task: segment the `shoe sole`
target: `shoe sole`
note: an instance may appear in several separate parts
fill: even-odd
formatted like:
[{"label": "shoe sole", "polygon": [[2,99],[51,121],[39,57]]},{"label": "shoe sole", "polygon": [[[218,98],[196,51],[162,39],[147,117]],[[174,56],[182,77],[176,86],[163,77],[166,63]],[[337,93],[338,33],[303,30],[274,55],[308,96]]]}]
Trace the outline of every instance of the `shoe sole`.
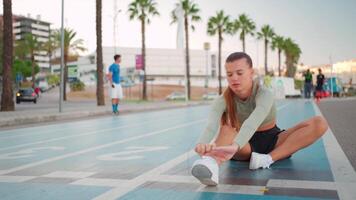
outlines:
[{"label": "shoe sole", "polygon": [[212,180],[212,173],[206,166],[198,164],[199,165],[195,165],[192,169],[192,172],[191,172],[193,176],[199,180],[202,184],[209,186],[214,186],[218,185],[218,183]]}]

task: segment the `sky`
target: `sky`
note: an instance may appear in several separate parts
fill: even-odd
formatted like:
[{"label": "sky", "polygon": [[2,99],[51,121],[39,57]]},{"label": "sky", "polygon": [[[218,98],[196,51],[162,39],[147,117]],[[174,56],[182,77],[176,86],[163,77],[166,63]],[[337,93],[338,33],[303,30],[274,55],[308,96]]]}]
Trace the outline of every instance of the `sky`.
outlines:
[{"label": "sky", "polygon": [[[206,32],[209,17],[216,15],[216,11],[223,10],[232,19],[236,19],[240,14],[245,13],[255,22],[258,32],[264,24],[270,25],[278,35],[291,38],[300,46],[302,53],[299,63],[310,65],[328,64],[351,59],[356,59],[356,0],[238,0],[194,0],[201,10],[200,14],[202,21],[194,24],[196,30],[190,33],[190,43],[191,49],[203,49],[203,42],[211,42],[211,51],[217,51],[218,41],[216,36],[208,36]],[[71,28],[77,32],[77,37],[83,39],[88,50],[86,53],[92,53],[95,49],[96,42],[95,23],[95,0],[65,0],[65,26]],[[151,18],[151,24],[147,26],[146,43],[146,48],[176,48],[176,33],[177,27],[174,23],[172,26],[170,14],[178,0],[156,0],[160,16]],[[55,29],[60,27],[61,21],[61,0],[13,0],[13,14],[26,16],[30,14],[33,18],[40,14],[42,20],[52,23],[51,28]],[[116,0],[119,11],[117,15],[117,44],[121,47],[141,47],[141,33],[139,21],[130,21],[127,10],[129,3],[133,0]],[[113,10],[114,0],[103,0],[103,46],[113,46]],[[246,47],[255,64],[263,65],[264,53],[263,42],[248,36]],[[238,35],[232,36],[224,35],[223,51],[227,52],[242,51],[242,46]],[[269,51],[268,59],[270,65],[277,65],[277,52]],[[3,12],[1,3],[1,13]]]}]

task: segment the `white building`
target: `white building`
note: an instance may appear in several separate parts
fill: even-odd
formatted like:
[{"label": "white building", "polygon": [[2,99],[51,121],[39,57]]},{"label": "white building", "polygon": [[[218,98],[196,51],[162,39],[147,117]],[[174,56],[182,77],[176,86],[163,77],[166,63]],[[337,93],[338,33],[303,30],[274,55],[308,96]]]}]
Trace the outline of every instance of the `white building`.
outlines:
[{"label": "white building", "polygon": [[[152,84],[165,84],[184,85],[186,64],[185,63],[185,55],[183,49],[146,49],[146,71],[148,79],[153,79]],[[217,52],[209,52],[202,50],[190,50],[190,65],[191,85],[198,86],[205,86],[205,77],[209,78],[208,86],[212,87],[218,87],[218,78]],[[96,62],[96,54],[94,51],[92,54],[79,58],[77,62],[73,63],[69,63],[67,64],[77,66],[77,77],[85,82],[95,84]],[[116,52],[122,56],[121,70],[122,76],[136,77],[137,80],[139,72],[136,68],[136,56],[141,54],[141,48],[116,48]],[[113,47],[103,47],[103,61],[104,67],[107,67],[114,62],[115,48]],[[225,76],[224,62],[228,53],[223,53],[222,58],[222,83],[224,87],[226,85]],[[53,73],[59,72],[59,66],[57,65],[51,67]]]},{"label": "white building", "polygon": [[[41,19],[40,15],[37,15],[36,19],[32,18],[29,14],[27,17],[21,16],[17,16],[13,17],[15,18],[13,25],[13,31],[15,38],[15,40],[20,40],[24,39],[25,35],[29,33],[36,37],[39,42],[46,42],[49,40],[50,32],[50,23],[46,22],[42,20]],[[35,59],[36,63],[40,66],[41,71],[48,71],[50,67],[49,61],[50,59],[46,52],[45,51],[41,51],[39,52],[35,52]]]}]

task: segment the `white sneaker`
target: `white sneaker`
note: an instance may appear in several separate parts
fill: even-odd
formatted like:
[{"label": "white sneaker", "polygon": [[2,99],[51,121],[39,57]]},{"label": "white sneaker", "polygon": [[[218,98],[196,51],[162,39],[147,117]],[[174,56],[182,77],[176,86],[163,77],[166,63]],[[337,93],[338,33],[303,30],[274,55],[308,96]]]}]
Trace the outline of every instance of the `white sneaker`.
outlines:
[{"label": "white sneaker", "polygon": [[252,152],[250,160],[249,169],[254,170],[261,168],[270,168],[270,165],[274,162],[269,154],[261,154],[254,152]]},{"label": "white sneaker", "polygon": [[191,174],[196,178],[203,184],[209,186],[214,186],[218,185],[219,179],[219,167],[216,161],[216,160],[209,156],[203,156],[202,158],[195,161],[192,167]]}]

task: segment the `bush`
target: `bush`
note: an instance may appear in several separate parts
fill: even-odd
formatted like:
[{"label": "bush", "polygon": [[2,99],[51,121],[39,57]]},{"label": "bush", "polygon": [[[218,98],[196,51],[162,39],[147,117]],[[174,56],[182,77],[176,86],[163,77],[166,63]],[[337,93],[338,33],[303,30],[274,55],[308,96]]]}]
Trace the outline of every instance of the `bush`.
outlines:
[{"label": "bush", "polygon": [[71,91],[83,91],[85,88],[85,84],[79,80],[78,81],[72,82],[70,85]]},{"label": "bush", "polygon": [[300,80],[294,79],[295,87],[297,89],[302,89],[303,87],[303,83],[304,85],[303,80]]},{"label": "bush", "polygon": [[345,95],[348,96],[356,96],[356,88],[352,87],[350,87],[346,93]]},{"label": "bush", "polygon": [[55,86],[59,85],[60,81],[60,77],[57,75],[51,74],[47,76],[48,84],[51,86]]}]

